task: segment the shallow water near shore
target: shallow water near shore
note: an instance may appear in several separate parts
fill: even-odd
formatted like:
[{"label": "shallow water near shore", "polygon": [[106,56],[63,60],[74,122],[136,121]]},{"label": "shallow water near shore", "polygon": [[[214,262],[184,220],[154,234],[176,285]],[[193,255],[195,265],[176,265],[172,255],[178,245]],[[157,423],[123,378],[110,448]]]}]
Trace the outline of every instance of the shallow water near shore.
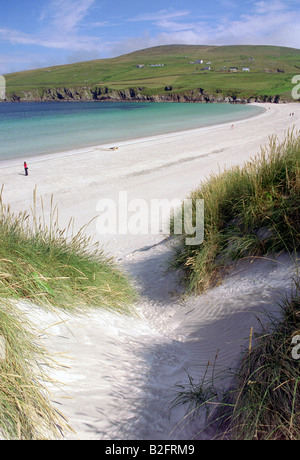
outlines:
[{"label": "shallow water near shore", "polygon": [[256,106],[235,104],[147,103],[123,102],[61,102],[27,103],[6,103],[0,104],[0,160],[6,160],[28,156],[39,155],[110,143],[114,144],[122,141],[144,137],[192,129],[245,119],[262,113],[263,109]]}]

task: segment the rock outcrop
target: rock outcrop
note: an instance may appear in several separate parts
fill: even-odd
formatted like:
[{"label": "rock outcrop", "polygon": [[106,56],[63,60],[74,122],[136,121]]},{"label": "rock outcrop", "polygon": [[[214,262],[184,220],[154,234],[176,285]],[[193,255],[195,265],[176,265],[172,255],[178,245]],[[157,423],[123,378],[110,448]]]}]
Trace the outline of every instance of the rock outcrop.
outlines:
[{"label": "rock outcrop", "polygon": [[168,87],[157,94],[149,94],[142,88],[131,88],[120,90],[116,90],[105,87],[92,87],[85,86],[73,88],[48,88],[23,91],[16,93],[7,93],[7,102],[33,102],[56,101],[137,101],[163,102],[218,103],[238,103],[261,102],[270,102],[279,103],[281,101],[279,96],[265,96],[245,98],[239,98],[231,95],[221,94],[214,95],[207,93],[204,89],[200,88],[188,91],[177,92]]}]

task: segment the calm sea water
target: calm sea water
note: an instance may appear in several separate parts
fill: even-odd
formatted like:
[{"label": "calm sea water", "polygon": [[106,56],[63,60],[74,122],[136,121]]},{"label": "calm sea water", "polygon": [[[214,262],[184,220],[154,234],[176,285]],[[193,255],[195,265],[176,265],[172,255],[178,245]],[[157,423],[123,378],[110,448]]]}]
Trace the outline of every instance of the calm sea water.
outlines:
[{"label": "calm sea water", "polygon": [[0,160],[58,152],[96,145],[105,144],[115,144],[120,141],[190,129],[243,119],[256,115],[261,112],[261,108],[245,105],[219,104],[149,103],[124,102],[120,103],[106,102],[49,102],[45,103],[0,103]]}]

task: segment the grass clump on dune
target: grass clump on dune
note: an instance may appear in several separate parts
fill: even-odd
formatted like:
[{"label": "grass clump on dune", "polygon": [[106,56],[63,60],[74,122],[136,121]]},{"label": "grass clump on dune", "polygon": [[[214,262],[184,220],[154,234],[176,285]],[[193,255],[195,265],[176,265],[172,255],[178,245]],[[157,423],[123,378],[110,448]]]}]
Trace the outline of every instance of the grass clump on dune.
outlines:
[{"label": "grass clump on dune", "polygon": [[255,345],[250,349],[245,351],[234,380],[236,390],[228,396],[232,403],[225,407],[229,410],[229,419],[224,415],[222,425],[226,426],[225,435],[235,439],[249,440],[253,439],[262,440],[300,440],[300,376],[299,361],[300,355],[298,346],[300,335],[300,288],[299,279],[296,279],[290,298],[281,298],[279,305],[282,311],[282,318],[275,320],[255,338]]},{"label": "grass clump on dune", "polygon": [[198,385],[191,380],[189,387],[181,390],[174,403],[189,403],[189,414],[197,414],[200,409],[208,408],[208,424],[215,428],[218,438],[247,440],[284,439],[300,439],[300,395],[299,347],[294,348],[299,343],[300,331],[300,287],[297,255],[299,250],[300,234],[300,182],[299,171],[300,149],[300,132],[290,132],[282,143],[272,137],[267,148],[262,149],[261,153],[242,167],[234,167],[210,178],[191,194],[192,200],[204,199],[205,218],[203,244],[196,246],[181,245],[176,249],[175,264],[185,269],[188,289],[193,292],[200,292],[218,283],[226,270],[236,261],[243,258],[263,257],[268,254],[289,253],[296,265],[296,273],[291,292],[285,297],[281,297],[279,303],[281,314],[280,318],[269,318],[268,324],[254,338],[251,331],[249,344],[236,368],[216,377],[230,379],[232,385],[228,391],[216,387],[216,378],[203,382]]},{"label": "grass clump on dune", "polygon": [[[290,294],[286,296],[276,300],[282,314],[280,318],[270,317],[268,324],[264,326],[260,332],[254,335],[250,331],[249,346],[245,347],[239,363],[235,368],[224,369],[215,371],[217,355],[214,363],[208,363],[207,368],[211,369],[208,378],[205,373],[203,378],[198,384],[189,376],[189,385],[181,385],[173,402],[174,406],[181,404],[189,406],[183,422],[196,418],[205,410],[206,416],[206,422],[202,431],[213,432],[213,437],[217,439],[242,440],[300,440],[300,344],[300,289],[299,276],[294,280]],[[230,382],[229,389],[222,388],[222,382],[224,378]]]},{"label": "grass clump on dune", "polygon": [[50,364],[46,352],[37,343],[36,335],[24,316],[13,307],[11,303],[2,300],[0,304],[0,332],[1,342],[0,375],[0,438],[26,440],[60,438],[64,432],[70,430],[63,415],[53,408],[50,401],[50,395],[45,388],[44,383],[49,380],[42,370],[46,363]]},{"label": "grass clump on dune", "polygon": [[132,305],[135,298],[135,292],[128,279],[91,239],[85,235],[85,227],[75,234],[71,231],[72,223],[65,230],[60,230],[58,225],[57,208],[52,203],[47,226],[44,217],[38,219],[36,211],[36,194],[34,194],[34,208],[32,213],[23,212],[18,214],[11,212],[10,207],[3,204],[1,192],[0,199],[0,429],[0,438],[11,439],[41,439],[58,438],[70,429],[63,416],[52,405],[46,387],[49,380],[46,372],[53,363],[46,351],[39,345],[38,334],[17,305],[21,301],[51,309],[60,308],[70,312],[83,312],[90,308],[100,308],[122,314],[133,313]]},{"label": "grass clump on dune", "polygon": [[236,166],[217,175],[213,175],[197,189],[192,192],[191,197],[194,203],[199,199],[204,199],[204,240],[202,244],[197,246],[189,246],[182,244],[177,249],[175,257],[175,265],[185,269],[189,291],[200,292],[216,283],[220,278],[226,267],[236,260],[250,256],[259,256],[282,251],[294,251],[299,249],[300,224],[299,214],[300,204],[300,185],[299,170],[300,148],[300,133],[287,133],[286,139],[280,144],[276,138],[271,138],[268,148],[261,149],[261,153],[241,167]]},{"label": "grass clump on dune", "polygon": [[9,207],[5,206],[1,199],[0,218],[0,297],[7,298],[24,299],[40,305],[49,305],[73,310],[81,308],[98,307],[123,313],[129,312],[134,296],[134,291],[127,278],[103,252],[97,245],[93,245],[90,237],[86,236],[83,229],[76,234],[69,235],[71,226],[63,230],[58,228],[57,208],[51,204],[50,218],[48,227],[41,219],[37,219],[34,211],[32,216],[28,213],[13,214]]}]

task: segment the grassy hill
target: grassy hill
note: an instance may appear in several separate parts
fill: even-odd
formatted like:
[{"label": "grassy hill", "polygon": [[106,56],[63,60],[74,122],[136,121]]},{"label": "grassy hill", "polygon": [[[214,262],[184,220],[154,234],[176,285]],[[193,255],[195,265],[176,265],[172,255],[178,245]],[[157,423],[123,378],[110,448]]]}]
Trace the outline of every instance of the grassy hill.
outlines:
[{"label": "grassy hill", "polygon": [[[291,100],[292,77],[300,73],[300,49],[269,46],[208,46],[170,45],[156,47],[138,51],[110,59],[96,60],[21,72],[6,75],[8,99],[31,99],[34,90],[34,98],[46,99],[47,92],[52,92],[48,98],[65,99],[66,95],[56,97],[54,90],[60,88],[77,90],[78,99],[98,99],[100,94],[137,89],[139,94],[149,98],[154,95],[163,96],[174,94],[181,94],[200,89],[206,94],[222,97],[267,99],[277,96],[284,100]],[[250,71],[242,71],[246,67]]]}]

